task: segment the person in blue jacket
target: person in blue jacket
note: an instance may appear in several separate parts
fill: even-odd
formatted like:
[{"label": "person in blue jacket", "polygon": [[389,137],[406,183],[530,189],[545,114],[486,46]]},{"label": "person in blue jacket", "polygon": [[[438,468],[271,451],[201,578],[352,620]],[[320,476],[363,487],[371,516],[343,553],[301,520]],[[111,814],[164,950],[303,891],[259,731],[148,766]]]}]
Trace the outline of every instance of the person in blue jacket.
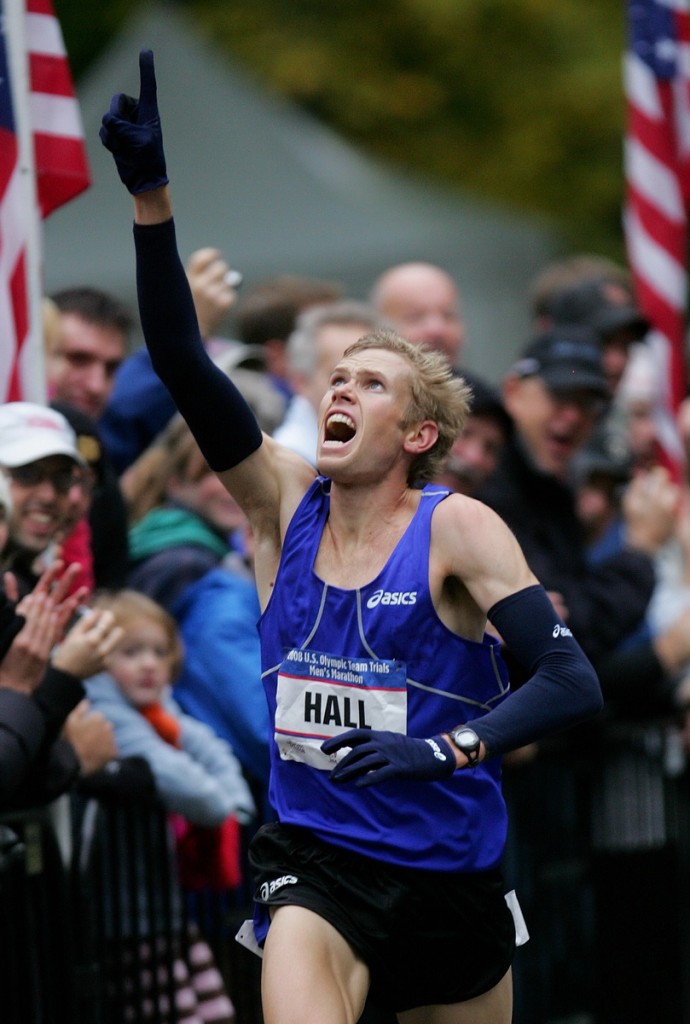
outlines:
[{"label": "person in blue jacket", "polygon": [[[208,466],[184,420],[177,416],[158,440],[128,471],[126,486],[131,512],[129,585],[160,603],[176,619],[184,645],[184,658],[172,692],[184,711],[207,724],[231,745],[253,789],[262,820],[272,816],[267,795],[269,771],[269,718],[261,680],[261,660],[257,623],[261,612],[253,570],[252,539],[245,515]],[[244,371],[257,379],[251,381],[256,391],[262,391],[259,375]]]},{"label": "person in blue jacket", "polygon": [[[270,797],[279,821],[262,826],[252,841],[251,858],[256,880],[254,934],[263,949],[262,996],[265,1024],[348,1024],[359,1019],[368,994],[407,1024],[509,1024],[512,1014],[511,971],[516,929],[504,896],[500,865],[506,837],[506,811],[501,792],[501,754],[598,713],[602,704],[598,680],[580,647],[525,562],[516,540],[498,516],[479,502],[428,483],[439,471],[467,413],[469,390],[440,357],[390,332],[375,332],[350,346],[333,372],[319,411],[319,443],[316,469],[263,434],[237,388],[206,356],[175,239],[151,51],[140,54],[141,91],[138,99],[117,94],[102,121],[101,135],[134,202],[139,304],[144,335],[155,367],[196,437],[205,458],[248,517],[254,537],[264,686],[272,721]],[[487,617],[525,669],[528,681],[511,693],[498,642],[485,633]]]}]

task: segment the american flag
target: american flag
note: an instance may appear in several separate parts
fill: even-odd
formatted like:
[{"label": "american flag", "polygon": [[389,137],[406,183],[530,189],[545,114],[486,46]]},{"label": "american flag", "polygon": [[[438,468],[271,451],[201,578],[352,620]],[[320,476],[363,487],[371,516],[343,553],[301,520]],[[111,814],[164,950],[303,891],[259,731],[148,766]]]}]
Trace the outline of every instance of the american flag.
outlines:
[{"label": "american flag", "polygon": [[686,392],[685,338],[686,334],[688,218],[690,195],[690,0],[628,0],[628,22],[629,40],[624,77],[628,119],[625,146],[626,195],[624,224],[627,249],[638,303],[653,326],[647,341],[653,348],[662,371],[663,392],[657,412],[657,430],[662,451],[662,460],[678,478],[684,461],[674,415]]},{"label": "american flag", "polygon": [[[21,0],[22,31],[19,36],[25,40],[26,52],[22,57],[28,69],[28,97],[23,105],[14,102],[10,46],[13,36],[8,32],[9,0],[0,1],[0,400],[36,399],[36,387],[29,384],[42,360],[42,337],[40,310],[32,308],[29,274],[28,243],[31,215],[27,208],[27,195],[43,217],[82,192],[90,183],[80,115],[74,92],[60,27],[49,0]],[[35,188],[27,191],[25,183],[27,168],[22,166],[18,118],[19,109],[27,111],[28,129],[33,145],[33,165]]]}]

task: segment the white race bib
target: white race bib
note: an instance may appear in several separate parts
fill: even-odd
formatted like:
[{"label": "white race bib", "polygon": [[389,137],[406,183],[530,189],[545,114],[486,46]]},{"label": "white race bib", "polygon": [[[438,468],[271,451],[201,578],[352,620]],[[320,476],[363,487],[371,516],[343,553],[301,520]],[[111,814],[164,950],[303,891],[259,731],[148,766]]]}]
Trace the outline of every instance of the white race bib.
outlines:
[{"label": "white race bib", "polygon": [[329,756],[321,752],[320,745],[327,738],[354,728],[368,728],[405,734],[407,726],[407,702],[406,665],[398,661],[338,656],[310,650],[293,649],[287,653],[278,673],[275,737],[282,759],[298,761],[322,770],[330,770],[346,750]]}]

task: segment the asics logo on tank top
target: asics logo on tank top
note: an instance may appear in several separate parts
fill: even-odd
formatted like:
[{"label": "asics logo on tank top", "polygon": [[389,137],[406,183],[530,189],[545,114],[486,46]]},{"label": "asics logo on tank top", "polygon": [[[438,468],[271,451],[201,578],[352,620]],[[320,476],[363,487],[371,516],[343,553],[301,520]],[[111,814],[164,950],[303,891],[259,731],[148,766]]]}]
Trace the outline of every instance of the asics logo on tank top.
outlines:
[{"label": "asics logo on tank top", "polygon": [[385,591],[380,589],[373,593],[367,602],[367,608],[372,609],[380,605],[385,606],[396,605],[415,605],[417,595],[416,591],[407,592],[393,591]]},{"label": "asics logo on tank top", "polygon": [[563,637],[572,637],[572,633],[570,629],[566,626],[556,624],[553,629],[553,634],[552,634],[554,638]]}]

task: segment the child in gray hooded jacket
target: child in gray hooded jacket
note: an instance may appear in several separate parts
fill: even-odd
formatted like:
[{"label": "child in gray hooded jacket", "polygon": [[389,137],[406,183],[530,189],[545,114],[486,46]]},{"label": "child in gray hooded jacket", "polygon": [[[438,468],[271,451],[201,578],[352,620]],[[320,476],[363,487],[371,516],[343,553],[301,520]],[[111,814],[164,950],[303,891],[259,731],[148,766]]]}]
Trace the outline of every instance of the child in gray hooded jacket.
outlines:
[{"label": "child in gray hooded jacket", "polygon": [[204,724],[184,713],[170,694],[170,685],[181,660],[181,644],[175,622],[162,607],[148,597],[133,590],[123,590],[110,595],[100,595],[95,603],[112,611],[123,631],[123,637],[106,661],[106,671],[88,680],[86,686],[91,705],[102,712],[113,726],[120,756],[139,755],[149,760],[159,797],[168,810],[176,812],[194,824],[209,826],[219,825],[232,813],[240,823],[248,823],[255,814],[254,802],[238,762],[229,745]]}]

